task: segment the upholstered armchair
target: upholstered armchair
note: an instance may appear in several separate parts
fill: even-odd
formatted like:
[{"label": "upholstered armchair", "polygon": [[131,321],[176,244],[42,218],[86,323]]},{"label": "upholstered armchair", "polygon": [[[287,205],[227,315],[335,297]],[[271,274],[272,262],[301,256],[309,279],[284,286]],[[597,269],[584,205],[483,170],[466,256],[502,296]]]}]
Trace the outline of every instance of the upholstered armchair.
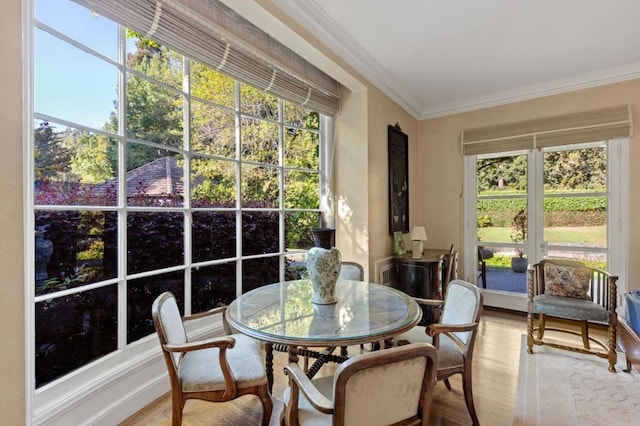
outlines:
[{"label": "upholstered armchair", "polygon": [[258,396],[263,406],[263,426],[268,426],[273,408],[273,404],[268,387],[261,343],[247,336],[238,334],[198,341],[188,341],[183,322],[189,320],[217,314],[224,314],[226,307],[217,308],[204,313],[182,318],[173,293],[165,292],[154,301],[152,308],[152,315],[168,371],[172,392],[172,425],[177,426],[182,423],[182,412],[187,399],[199,399],[214,402],[226,402],[244,395],[253,394]]},{"label": "upholstered armchair", "polygon": [[419,304],[441,308],[439,321],[426,327],[418,326],[403,334],[394,338],[395,344],[400,345],[422,342],[432,343],[439,350],[439,362],[437,370],[437,380],[443,380],[447,389],[452,390],[448,378],[455,374],[461,374],[465,400],[469,414],[474,425],[479,424],[473,400],[472,377],[472,359],[477,331],[483,306],[483,297],[477,286],[461,280],[455,279],[449,283],[444,300],[435,300],[414,298]]},{"label": "upholstered armchair", "polygon": [[431,344],[418,343],[381,351],[371,352],[353,357],[339,366],[334,376],[327,376],[311,380],[307,378],[303,370],[295,363],[285,366],[285,372],[289,377],[289,386],[284,392],[285,411],[283,420],[286,425],[366,425],[370,426],[398,424],[428,425],[439,352]]},{"label": "upholstered armchair", "polygon": [[[614,372],[617,359],[616,351],[617,305],[617,277],[599,269],[587,267],[581,262],[562,259],[546,259],[529,266],[527,285],[528,311],[527,320],[527,352],[532,355],[534,345],[545,345],[571,351],[594,355],[608,360],[610,372]],[[581,336],[583,348],[557,340],[545,339],[546,330]],[[608,341],[605,343],[589,335],[589,324],[604,324],[608,329]],[[546,323],[548,318],[564,320],[558,326],[548,327]],[[571,323],[577,324],[580,328],[567,328]],[[538,327],[534,326],[536,315],[538,319]],[[596,343],[596,348],[591,348],[591,343]]]}]

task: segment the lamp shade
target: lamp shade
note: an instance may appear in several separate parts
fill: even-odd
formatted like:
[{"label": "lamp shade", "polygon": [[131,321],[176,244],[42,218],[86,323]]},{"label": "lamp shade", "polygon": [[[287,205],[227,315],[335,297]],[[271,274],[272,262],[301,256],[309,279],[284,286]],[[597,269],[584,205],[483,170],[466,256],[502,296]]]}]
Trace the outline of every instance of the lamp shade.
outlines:
[{"label": "lamp shade", "polygon": [[416,226],[414,227],[413,227],[410,233],[410,239],[414,241],[426,241],[427,239],[426,231],[424,226]]}]

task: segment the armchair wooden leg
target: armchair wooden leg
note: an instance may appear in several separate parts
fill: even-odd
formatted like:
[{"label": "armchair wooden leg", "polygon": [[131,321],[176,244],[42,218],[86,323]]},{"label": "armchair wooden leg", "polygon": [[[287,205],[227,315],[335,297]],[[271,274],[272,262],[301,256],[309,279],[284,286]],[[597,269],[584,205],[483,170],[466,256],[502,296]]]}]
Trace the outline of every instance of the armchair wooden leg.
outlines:
[{"label": "armchair wooden leg", "polygon": [[473,399],[472,384],[472,377],[470,365],[466,365],[463,375],[463,391],[467,408],[472,420],[474,426],[480,425],[475,408]]},{"label": "armchair wooden leg", "polygon": [[258,395],[262,403],[263,409],[263,413],[262,426],[269,426],[270,421],[273,410],[273,402],[270,393],[269,389],[267,387],[259,388]]},{"label": "armchair wooden leg", "polygon": [[444,383],[446,388],[450,391],[452,389],[449,381],[447,377],[446,379],[443,380]]},{"label": "armchair wooden leg", "polygon": [[527,315],[527,352],[530,354],[534,353],[533,352],[532,347],[533,349],[533,335],[534,321],[533,314],[530,309]]},{"label": "armchair wooden leg", "polygon": [[540,313],[539,315],[538,313],[538,328],[537,339],[540,340],[543,338],[545,329],[546,318],[544,314]]},{"label": "armchair wooden leg", "polygon": [[583,345],[585,349],[590,349],[589,337],[588,322],[586,321],[581,321],[581,333],[582,337]]},{"label": "armchair wooden leg", "polygon": [[[611,319],[609,324],[608,331],[608,344],[609,348],[608,357],[609,365],[608,370],[615,373],[616,371],[615,366],[617,362],[617,354],[616,350],[617,340],[617,323],[618,325],[617,317]],[[629,362],[627,359],[627,365]]]}]

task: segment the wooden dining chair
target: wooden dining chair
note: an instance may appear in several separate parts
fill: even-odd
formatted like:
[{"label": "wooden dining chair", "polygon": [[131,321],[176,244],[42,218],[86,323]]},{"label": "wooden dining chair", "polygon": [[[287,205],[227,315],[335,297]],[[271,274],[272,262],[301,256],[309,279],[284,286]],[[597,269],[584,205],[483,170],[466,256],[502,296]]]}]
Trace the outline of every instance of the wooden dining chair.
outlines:
[{"label": "wooden dining chair", "polygon": [[479,424],[473,400],[472,383],[472,359],[477,331],[483,306],[483,299],[481,291],[476,285],[456,279],[450,282],[444,300],[438,300],[414,298],[419,304],[427,306],[442,306],[441,316],[438,322],[425,327],[417,326],[405,333],[394,338],[395,345],[400,345],[421,342],[432,343],[438,350],[440,355],[437,373],[437,380],[443,380],[447,389],[452,390],[448,378],[455,374],[462,374],[463,391],[468,411],[474,425]]},{"label": "wooden dining chair", "polygon": [[327,376],[310,380],[296,363],[289,363],[285,368],[285,372],[289,377],[289,386],[283,393],[285,408],[282,419],[286,425],[342,425],[428,425],[439,354],[433,345],[423,343],[419,343],[380,351],[372,352],[355,356],[339,366],[334,376]]},{"label": "wooden dining chair", "polygon": [[214,402],[226,402],[244,395],[258,395],[263,407],[263,426],[268,426],[273,408],[262,352],[262,346],[260,342],[242,334],[237,334],[197,341],[189,341],[184,326],[184,321],[219,314],[224,315],[226,307],[215,308],[207,312],[182,318],[174,296],[171,292],[164,292],[153,302],[152,315],[169,375],[172,393],[172,426],[179,426],[182,421],[182,412],[187,399],[197,399]]}]

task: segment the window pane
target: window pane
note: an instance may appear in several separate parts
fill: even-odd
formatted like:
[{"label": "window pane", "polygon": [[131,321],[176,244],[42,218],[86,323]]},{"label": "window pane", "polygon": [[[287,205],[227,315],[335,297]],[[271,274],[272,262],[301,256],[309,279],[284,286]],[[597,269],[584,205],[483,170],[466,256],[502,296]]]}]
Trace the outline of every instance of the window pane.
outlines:
[{"label": "window pane", "polygon": [[286,249],[307,249],[314,246],[314,239],[310,229],[319,227],[320,220],[320,212],[285,212],[285,227]]},{"label": "window pane", "polygon": [[200,102],[192,101],[192,124],[191,149],[195,152],[235,159],[236,154],[235,115],[222,109]]},{"label": "window pane", "polygon": [[152,305],[155,299],[161,294],[167,291],[171,291],[175,297],[181,314],[184,315],[184,271],[179,271],[175,272],[169,273],[127,281],[127,343],[131,343],[152,333],[155,332],[151,311]]},{"label": "window pane", "polygon": [[35,349],[36,387],[40,387],[92,361],[117,349],[117,286],[110,286],[63,297],[51,299],[35,304]]},{"label": "window pane", "polygon": [[[35,18],[58,31],[102,54],[114,60],[118,58],[117,35],[118,28],[115,23],[99,15],[93,13],[88,9],[68,0],[36,0],[34,8]],[[96,38],[96,34],[101,35]]]},{"label": "window pane", "polygon": [[192,213],[193,230],[192,232],[193,246],[192,248],[193,252],[192,256],[194,262],[200,262],[235,257],[236,255],[236,212],[214,212],[198,211]]},{"label": "window pane", "polygon": [[243,256],[247,256],[270,253],[275,253],[279,252],[279,214],[275,212],[250,211],[252,212],[242,212],[242,234]]},{"label": "window pane", "polygon": [[602,147],[550,152],[544,152],[544,187],[545,193],[570,192],[605,192],[607,188],[606,176],[607,168],[606,147]]},{"label": "window pane", "polygon": [[279,120],[278,105],[278,99],[272,95],[263,92],[248,85],[242,84],[241,87],[241,109],[240,107],[241,112],[250,115],[254,117],[271,120]]},{"label": "window pane", "polygon": [[244,207],[264,207],[277,208],[279,205],[279,170],[274,167],[266,167],[247,165],[242,165],[242,203]]},{"label": "window pane", "polygon": [[114,108],[114,101],[117,97],[118,71],[116,67],[82,51],[63,41],[52,36],[41,30],[35,30],[35,112],[61,118],[86,126],[101,130],[109,120]]},{"label": "window pane", "polygon": [[603,248],[607,247],[606,227],[607,219],[607,201],[606,197],[560,197],[544,198],[544,239],[551,245],[577,246],[598,247]]},{"label": "window pane", "polygon": [[279,138],[278,125],[269,122],[258,120],[243,118],[241,122],[241,146],[242,160],[260,163],[271,164],[279,164]]},{"label": "window pane", "polygon": [[198,97],[215,103],[224,106],[231,108],[235,108],[235,81],[228,77],[197,62],[191,62],[191,76],[192,94]]},{"label": "window pane", "polygon": [[142,78],[129,74],[127,81],[127,118],[128,122],[127,133],[128,137],[140,140],[181,148],[183,144],[183,97],[175,92],[158,85],[150,83]]},{"label": "window pane", "polygon": [[127,274],[131,274],[180,265],[184,264],[184,214],[180,212],[128,212],[127,217]]},{"label": "window pane", "polygon": [[36,295],[43,294],[80,286],[117,277],[117,214],[113,212],[75,211],[35,211],[35,259]]},{"label": "window pane", "polygon": [[319,114],[304,107],[284,100],[284,123],[291,126],[313,129],[319,129]]},{"label": "window pane", "polygon": [[320,189],[319,176],[317,173],[309,173],[298,171],[285,171],[285,180],[284,184],[285,200],[285,208],[298,209],[319,209],[319,187]]},{"label": "window pane", "polygon": [[526,194],[527,186],[527,155],[517,155],[519,156],[481,159],[477,160],[477,188],[479,195],[483,195],[498,194],[502,195],[515,194]]},{"label": "window pane", "polygon": [[242,289],[243,293],[268,284],[279,282],[279,257],[269,257],[256,259],[243,260],[242,265],[243,274],[242,281]]},{"label": "window pane", "polygon": [[204,267],[198,267],[192,268],[191,276],[192,278],[192,312],[195,313],[206,311],[215,307],[228,305],[236,298],[236,262],[222,264]]},{"label": "window pane", "polygon": [[289,128],[285,128],[284,153],[284,162],[285,166],[311,169],[316,170],[319,168],[319,137],[318,133],[309,131]]},{"label": "window pane", "polygon": [[135,46],[131,53],[127,53],[127,63],[128,67],[145,75],[174,88],[181,89],[183,81],[183,60],[182,56],[155,42],[147,38],[141,37],[132,32],[128,32],[128,47]]},{"label": "window pane", "polygon": [[184,192],[184,161],[181,155],[140,144],[129,143],[128,157],[131,157],[133,161],[127,163],[128,167],[132,164],[141,164],[127,172],[127,204],[133,206],[146,206],[163,207],[182,206]]},{"label": "window pane", "polygon": [[191,176],[192,194],[191,198],[193,207],[235,207],[236,203],[237,180],[236,179],[236,162],[193,157],[191,163]]},{"label": "window pane", "polygon": [[117,143],[112,139],[57,124],[36,120],[34,132],[34,204],[39,205],[116,205],[118,185],[116,176],[117,164]]}]

